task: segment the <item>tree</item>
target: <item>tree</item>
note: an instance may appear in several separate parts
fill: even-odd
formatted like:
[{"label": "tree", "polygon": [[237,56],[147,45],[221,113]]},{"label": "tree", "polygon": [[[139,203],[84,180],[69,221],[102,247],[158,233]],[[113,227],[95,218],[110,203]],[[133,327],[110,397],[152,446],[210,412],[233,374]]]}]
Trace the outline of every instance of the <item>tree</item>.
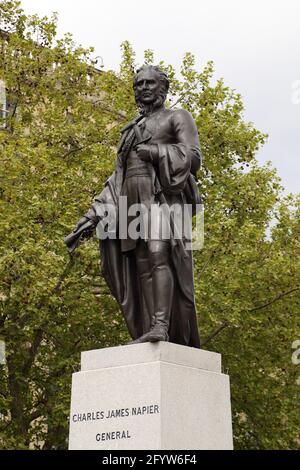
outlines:
[{"label": "tree", "polygon": [[[132,90],[135,55],[127,41],[122,45],[123,59],[119,71],[96,71],[91,49],[78,48],[70,35],[56,40],[57,17],[41,18],[25,15],[18,1],[0,1],[1,29],[7,32],[1,38],[0,76],[5,82],[11,111],[5,122],[7,129],[0,132],[1,189],[0,200],[2,217],[0,223],[0,336],[6,341],[7,363],[1,367],[0,410],[4,418],[0,425],[2,448],[28,448],[61,449],[67,446],[71,373],[79,369],[80,351],[125,343],[129,339],[123,319],[99,272],[97,243],[95,239],[81,245],[74,256],[68,256],[63,240],[76,221],[88,208],[94,196],[101,191],[104,182],[113,170],[120,128],[136,114]],[[296,399],[299,388],[296,366],[291,363],[291,345],[299,330],[299,235],[300,197],[282,197],[279,178],[270,166],[259,166],[254,155],[267,138],[250,124],[244,122],[242,98],[218,80],[213,86],[213,64],[209,63],[200,74],[194,69],[194,56],[186,53],[179,78],[172,66],[161,63],[171,78],[171,105],[181,106],[191,111],[196,119],[205,161],[199,177],[205,202],[205,247],[195,253],[196,296],[203,347],[223,354],[224,369],[231,377],[235,443],[236,448],[291,449],[299,447]],[[145,51],[145,62],[154,63],[153,53]],[[278,221],[267,237],[267,230],[274,217]]]}]

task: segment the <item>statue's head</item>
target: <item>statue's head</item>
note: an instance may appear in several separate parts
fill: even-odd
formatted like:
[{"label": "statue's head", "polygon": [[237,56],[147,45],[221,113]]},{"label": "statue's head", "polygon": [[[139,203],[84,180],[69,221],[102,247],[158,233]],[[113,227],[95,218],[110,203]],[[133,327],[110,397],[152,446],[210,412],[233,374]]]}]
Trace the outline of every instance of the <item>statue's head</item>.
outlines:
[{"label": "statue's head", "polygon": [[149,110],[161,107],[166,99],[169,87],[169,80],[165,72],[162,71],[159,67],[150,65],[145,65],[138,69],[134,78],[133,86],[135,95],[136,102],[142,113],[147,113]]}]

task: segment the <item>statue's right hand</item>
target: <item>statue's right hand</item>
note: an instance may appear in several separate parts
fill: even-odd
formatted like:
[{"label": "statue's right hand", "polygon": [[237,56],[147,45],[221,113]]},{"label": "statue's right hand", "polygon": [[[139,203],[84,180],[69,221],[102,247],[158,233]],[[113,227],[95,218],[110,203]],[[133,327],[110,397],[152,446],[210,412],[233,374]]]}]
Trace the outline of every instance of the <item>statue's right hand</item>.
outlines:
[{"label": "statue's right hand", "polygon": [[75,233],[79,230],[81,226],[85,224],[89,219],[87,217],[83,216],[84,217],[81,217],[74,229],[73,232]]}]

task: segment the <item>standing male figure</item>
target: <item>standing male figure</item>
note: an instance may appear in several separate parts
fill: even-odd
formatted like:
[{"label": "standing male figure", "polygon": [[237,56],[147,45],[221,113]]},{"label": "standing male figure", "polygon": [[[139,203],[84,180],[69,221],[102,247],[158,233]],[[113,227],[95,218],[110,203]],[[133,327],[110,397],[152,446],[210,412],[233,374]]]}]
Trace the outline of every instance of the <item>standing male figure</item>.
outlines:
[{"label": "standing male figure", "polygon": [[[140,110],[140,115],[123,129],[119,147],[115,170],[89,211],[78,223],[72,235],[73,239],[87,223],[91,221],[89,231],[97,225],[101,211],[100,206],[104,203],[112,203],[117,206],[121,196],[126,196],[128,209],[134,204],[141,203],[151,215],[148,229],[144,231],[138,239],[129,236],[124,239],[105,239],[100,242],[102,270],[108,286],[121,307],[130,333],[133,339],[131,343],[165,341],[196,347],[200,347],[195,305],[192,252],[185,249],[185,244],[190,241],[184,238],[179,240],[174,237],[174,220],[171,220],[171,237],[165,239],[163,227],[165,220],[159,216],[153,217],[152,207],[164,204],[170,207],[176,204],[182,208],[188,202],[187,198],[191,175],[196,176],[196,171],[200,168],[201,160],[197,128],[190,113],[182,109],[166,109],[164,105],[169,87],[168,76],[156,66],[143,66],[136,73],[133,86],[137,105]],[[128,226],[132,219],[128,216]]]}]

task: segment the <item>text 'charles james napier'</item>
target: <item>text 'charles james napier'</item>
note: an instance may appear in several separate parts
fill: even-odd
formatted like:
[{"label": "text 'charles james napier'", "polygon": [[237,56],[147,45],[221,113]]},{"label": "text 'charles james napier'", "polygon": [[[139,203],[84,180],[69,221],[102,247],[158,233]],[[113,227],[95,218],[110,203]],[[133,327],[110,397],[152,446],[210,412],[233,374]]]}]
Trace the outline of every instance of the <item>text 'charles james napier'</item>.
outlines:
[{"label": "text 'charles james napier'", "polygon": [[159,414],[159,405],[145,405],[143,406],[133,407],[129,408],[115,409],[111,409],[106,411],[100,410],[102,411],[94,411],[79,413],[74,413],[72,416],[72,420],[74,423],[79,422],[91,421],[107,419],[115,418],[119,418],[133,416],[137,416],[151,414]]}]

